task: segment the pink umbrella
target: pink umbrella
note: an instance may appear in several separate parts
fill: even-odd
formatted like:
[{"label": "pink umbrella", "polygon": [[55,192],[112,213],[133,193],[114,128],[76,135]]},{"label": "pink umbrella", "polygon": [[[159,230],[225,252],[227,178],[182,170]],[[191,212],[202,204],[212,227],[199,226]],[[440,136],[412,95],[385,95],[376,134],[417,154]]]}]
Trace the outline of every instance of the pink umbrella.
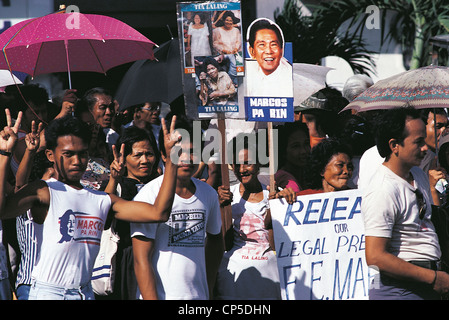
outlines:
[{"label": "pink umbrella", "polygon": [[32,76],[56,72],[69,72],[69,85],[71,89],[70,71],[86,71],[104,73],[111,68],[121,64],[143,59],[154,59],[153,48],[155,44],[150,40],[128,25],[116,19],[105,16],[89,14],[83,14],[76,12],[67,13],[62,11],[37,18],[29,19],[14,25],[0,34],[0,47],[2,51],[0,58],[0,69],[5,69],[24,72]]}]

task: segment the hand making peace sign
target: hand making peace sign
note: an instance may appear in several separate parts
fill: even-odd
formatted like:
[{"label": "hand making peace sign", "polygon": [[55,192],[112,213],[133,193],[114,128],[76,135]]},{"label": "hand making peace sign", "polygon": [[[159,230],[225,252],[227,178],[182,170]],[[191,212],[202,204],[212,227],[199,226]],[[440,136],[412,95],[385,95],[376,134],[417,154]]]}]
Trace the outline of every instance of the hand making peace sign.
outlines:
[{"label": "hand making peace sign", "polygon": [[26,146],[29,151],[37,151],[39,147],[40,143],[40,136],[41,132],[43,129],[43,124],[41,121],[39,124],[37,128],[36,129],[36,124],[34,120],[33,120],[31,124],[31,132],[29,133],[25,136],[25,140]]},{"label": "hand making peace sign", "polygon": [[0,133],[0,151],[11,153],[17,141],[17,134],[20,127],[22,116],[22,112],[20,111],[16,120],[14,126],[12,126],[12,120],[9,108],[5,110],[7,124],[4,128]]},{"label": "hand making peace sign", "polygon": [[167,130],[167,128],[165,118],[161,118],[161,125],[165,150],[166,152],[167,158],[170,158],[171,152],[173,147],[179,142],[180,142],[182,137],[178,131],[177,132],[175,128],[176,120],[176,116],[173,116],[171,122],[170,127],[170,131]]},{"label": "hand making peace sign", "polygon": [[110,166],[111,172],[111,178],[116,179],[118,179],[122,177],[124,173],[125,169],[125,159],[124,154],[125,144],[122,144],[119,153],[115,145],[112,146],[112,148],[114,159]]}]

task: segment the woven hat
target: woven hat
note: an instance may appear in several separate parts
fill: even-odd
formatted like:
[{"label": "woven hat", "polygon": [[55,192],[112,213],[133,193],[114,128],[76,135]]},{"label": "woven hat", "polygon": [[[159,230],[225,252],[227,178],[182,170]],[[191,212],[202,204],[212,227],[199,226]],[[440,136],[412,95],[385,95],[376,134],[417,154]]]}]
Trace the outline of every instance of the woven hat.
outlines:
[{"label": "woven hat", "polygon": [[323,92],[318,91],[318,92],[312,95],[308,98],[302,102],[301,102],[299,106],[295,106],[294,109],[295,112],[300,112],[312,109],[319,109],[325,111],[329,111],[329,107],[327,109],[328,99]]}]

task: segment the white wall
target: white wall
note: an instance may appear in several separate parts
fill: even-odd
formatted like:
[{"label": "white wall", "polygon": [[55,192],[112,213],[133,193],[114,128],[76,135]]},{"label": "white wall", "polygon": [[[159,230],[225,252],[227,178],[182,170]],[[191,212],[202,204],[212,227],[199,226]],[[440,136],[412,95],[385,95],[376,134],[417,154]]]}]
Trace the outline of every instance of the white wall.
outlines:
[{"label": "white wall", "polygon": [[[365,41],[367,45],[367,49],[372,51],[379,52],[378,54],[373,54],[372,57],[376,64],[375,73],[370,74],[370,75],[374,82],[384,79],[396,74],[406,71],[406,70],[403,64],[401,46],[393,41],[385,44],[381,47],[381,38],[382,30],[379,28],[368,29],[366,26],[363,32]],[[346,61],[339,59],[336,57],[326,57],[322,62],[323,65],[334,68],[336,68],[328,73],[327,80],[327,84],[341,90],[345,82],[353,73]],[[384,33],[384,35],[387,35],[389,31],[389,23],[386,23]],[[390,11],[387,15],[387,19],[392,19],[392,14]],[[341,30],[345,31],[346,26],[342,26]]]}]

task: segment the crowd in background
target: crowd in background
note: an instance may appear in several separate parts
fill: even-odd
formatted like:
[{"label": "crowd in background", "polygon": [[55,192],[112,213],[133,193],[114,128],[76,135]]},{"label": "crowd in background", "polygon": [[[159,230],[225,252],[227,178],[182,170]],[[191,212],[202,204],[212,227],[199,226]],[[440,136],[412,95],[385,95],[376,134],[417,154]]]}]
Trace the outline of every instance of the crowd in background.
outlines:
[{"label": "crowd in background", "polygon": [[[86,124],[91,134],[87,168],[80,181],[84,188],[102,191],[130,200],[143,198],[138,196],[141,189],[164,175],[164,155],[161,151],[161,102],[150,101],[119,111],[119,105],[111,92],[102,88],[94,88],[83,93],[68,89],[58,97],[49,97],[45,89],[37,85],[8,86],[5,92],[0,94],[0,107],[11,111],[13,120],[23,111],[17,144],[11,157],[7,178],[7,194],[12,194],[31,181],[54,177],[53,163],[46,157],[45,128],[55,119],[74,117]],[[191,178],[209,186],[203,192],[218,201],[209,205],[214,226],[208,226],[208,236],[221,234],[219,207],[232,206],[232,226],[226,236],[226,247],[220,252],[215,275],[207,275],[208,285],[197,283],[189,285],[206,287],[207,294],[197,296],[181,285],[161,289],[166,283],[163,269],[177,261],[162,260],[162,249],[157,246],[145,247],[146,227],[116,219],[113,226],[120,237],[113,293],[106,296],[96,295],[96,299],[136,299],[143,280],[140,276],[142,255],[149,252],[165,264],[154,266],[157,280],[157,298],[164,299],[200,298],[223,299],[280,299],[281,295],[270,218],[267,186],[268,178],[260,173],[263,168],[257,161],[258,156],[247,144],[233,153],[237,160],[228,165],[231,178],[230,187],[224,187],[218,164],[206,161],[197,166]],[[354,76],[348,80],[342,92],[330,87],[322,89],[295,108],[295,121],[274,126],[279,131],[278,148],[279,165],[275,177],[278,195],[292,201],[291,192],[297,195],[354,189],[366,185],[382,158],[377,152],[375,140],[378,118],[385,111],[372,111],[355,114],[350,111],[339,112],[361,92],[373,83],[367,76]],[[20,291],[31,284],[31,268],[39,253],[30,251],[29,237],[38,237],[40,225],[32,221],[29,212],[25,212],[20,217],[3,220],[3,242],[7,250],[8,270],[2,270],[3,283],[8,282],[16,298],[27,297]],[[428,151],[421,166],[432,183],[445,181],[437,173],[447,170],[446,152],[449,139],[445,136],[448,120],[446,109],[430,110],[420,114],[426,126]],[[177,105],[165,117],[170,120],[175,114],[178,122],[193,126],[192,122]],[[443,205],[445,201],[445,188],[441,187],[433,202]],[[118,149],[123,159],[124,168],[115,171],[114,167]],[[179,262],[176,279],[182,282],[183,274],[190,271]],[[33,143],[31,137],[40,136],[40,144]],[[196,183],[193,194],[205,187]],[[196,264],[208,264],[199,255]],[[35,226],[33,233],[27,232],[30,222]],[[208,121],[202,120],[202,129],[207,130]],[[2,128],[8,124],[2,112]],[[437,155],[435,141],[440,141]],[[154,234],[154,238],[159,237],[159,228]],[[243,259],[251,255],[257,259]],[[184,203],[184,208],[189,208],[190,203]],[[438,169],[435,159],[440,158]],[[136,241],[140,251],[136,254]],[[238,135],[233,141],[244,138]]]}]

